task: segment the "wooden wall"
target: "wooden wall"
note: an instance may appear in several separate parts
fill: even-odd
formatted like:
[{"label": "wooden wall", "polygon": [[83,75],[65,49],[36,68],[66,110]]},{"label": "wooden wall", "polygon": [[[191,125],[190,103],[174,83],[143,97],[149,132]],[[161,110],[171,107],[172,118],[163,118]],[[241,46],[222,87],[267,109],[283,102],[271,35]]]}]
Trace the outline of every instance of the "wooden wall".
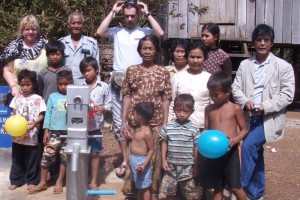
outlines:
[{"label": "wooden wall", "polygon": [[[170,0],[165,10],[165,25],[166,39],[171,38],[186,38],[199,37],[201,34],[201,29],[204,23],[211,22],[219,24],[222,38],[229,40],[242,40],[251,41],[251,35],[254,28],[257,24],[264,23],[273,27],[275,31],[275,43],[294,44],[300,44],[300,0]],[[203,7],[207,6],[209,9],[207,13],[200,16],[189,11],[192,5]]]}]

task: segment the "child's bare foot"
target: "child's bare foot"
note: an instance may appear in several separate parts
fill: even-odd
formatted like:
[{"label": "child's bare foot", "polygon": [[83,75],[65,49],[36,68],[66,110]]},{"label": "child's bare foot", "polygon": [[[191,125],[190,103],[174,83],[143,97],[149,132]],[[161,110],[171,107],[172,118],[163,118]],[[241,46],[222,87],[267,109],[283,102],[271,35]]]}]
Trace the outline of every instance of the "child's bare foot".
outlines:
[{"label": "child's bare foot", "polygon": [[27,188],[27,190],[30,190],[34,188],[35,186],[36,185],[29,184]]},{"label": "child's bare foot", "polygon": [[7,189],[12,191],[16,189],[18,186],[16,185],[9,185],[7,188]]},{"label": "child's bare foot", "polygon": [[39,183],[38,185],[34,186],[30,189],[28,190],[28,194],[34,194],[47,190],[48,187],[47,184]]},{"label": "child's bare foot", "polygon": [[91,181],[90,188],[92,190],[98,190],[99,189],[97,184],[92,182]]}]

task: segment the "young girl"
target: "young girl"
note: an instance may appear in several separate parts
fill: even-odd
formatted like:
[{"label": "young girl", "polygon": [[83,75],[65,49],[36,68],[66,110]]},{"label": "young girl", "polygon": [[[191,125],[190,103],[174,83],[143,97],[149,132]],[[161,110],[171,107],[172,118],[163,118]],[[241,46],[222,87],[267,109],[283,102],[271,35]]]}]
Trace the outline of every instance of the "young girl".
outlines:
[{"label": "young girl", "polygon": [[[189,118],[194,124],[200,128],[204,128],[204,111],[205,107],[209,104],[210,100],[209,94],[208,90],[206,86],[208,80],[210,76],[210,73],[203,71],[204,63],[208,56],[207,48],[203,42],[199,41],[192,44],[188,53],[188,62],[189,68],[185,71],[180,72],[175,74],[172,83],[172,94],[173,100],[171,103],[171,107],[175,106],[174,105],[174,99],[180,94],[186,93],[190,94],[194,97],[195,101],[194,112]],[[172,114],[168,116],[175,116]],[[171,109],[169,112],[173,112]]]},{"label": "young girl", "polygon": [[29,189],[33,188],[39,181],[38,172],[39,172],[38,157],[38,136],[39,123],[43,120],[46,107],[44,100],[39,95],[35,94],[37,91],[37,77],[36,72],[30,71],[25,69],[21,71],[18,75],[18,81],[22,94],[14,97],[10,105],[13,110],[12,115],[22,115],[24,108],[27,107],[28,119],[28,129],[27,133],[23,136],[17,137],[13,137],[12,152],[12,164],[10,174],[10,179],[11,185],[7,187],[9,190],[13,190],[21,186],[26,182]]},{"label": "young girl", "polygon": [[208,23],[203,26],[202,30],[202,34],[201,36],[202,40],[208,48],[209,50],[208,55],[208,59],[205,61],[204,66],[204,70],[212,74],[221,71],[231,76],[232,74],[232,64],[229,56],[220,47],[220,42],[219,44],[220,36],[220,30],[218,25],[213,23]]}]

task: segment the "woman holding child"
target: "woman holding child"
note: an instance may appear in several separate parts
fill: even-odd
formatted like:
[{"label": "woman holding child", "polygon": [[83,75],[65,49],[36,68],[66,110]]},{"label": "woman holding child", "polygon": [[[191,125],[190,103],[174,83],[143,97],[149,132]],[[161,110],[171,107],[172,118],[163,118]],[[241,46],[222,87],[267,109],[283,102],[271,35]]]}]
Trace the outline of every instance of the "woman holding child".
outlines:
[{"label": "woman holding child", "polygon": [[[125,137],[132,133],[135,125],[132,118],[133,117],[135,105],[141,102],[154,102],[154,115],[149,124],[153,135],[154,147],[154,152],[151,163],[153,172],[152,179],[152,184],[150,190],[152,195],[152,199],[157,199],[157,196],[159,188],[159,183],[161,175],[161,156],[159,142],[159,135],[162,125],[167,122],[168,110],[171,97],[171,84],[169,72],[164,68],[155,64],[154,60],[156,55],[159,51],[159,41],[157,37],[153,35],[149,35],[142,38],[139,42],[137,50],[142,58],[142,62],[143,63],[131,66],[127,69],[126,76],[122,86],[123,100],[123,110],[121,132]],[[127,194],[132,193],[132,188],[130,174],[126,173],[126,181],[122,192],[126,195]],[[127,130],[126,123],[128,120],[128,128]]]}]

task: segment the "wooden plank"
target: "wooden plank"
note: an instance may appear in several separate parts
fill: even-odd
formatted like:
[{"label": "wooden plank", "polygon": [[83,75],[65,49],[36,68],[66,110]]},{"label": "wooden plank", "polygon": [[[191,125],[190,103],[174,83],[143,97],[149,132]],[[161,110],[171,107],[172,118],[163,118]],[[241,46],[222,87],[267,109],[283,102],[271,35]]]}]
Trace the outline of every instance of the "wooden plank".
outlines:
[{"label": "wooden plank", "polygon": [[255,1],[250,1],[248,0],[247,3],[247,23],[246,36],[249,40],[249,41],[253,40],[251,39],[253,30],[255,27]]},{"label": "wooden plank", "polygon": [[256,20],[256,25],[259,24],[265,23],[265,1],[267,0],[259,0],[257,1],[256,2],[256,8],[255,6],[256,12],[256,16],[255,14]]},{"label": "wooden plank", "polygon": [[285,0],[276,0],[276,3],[274,9],[274,26],[275,38],[274,43],[282,43],[283,25],[283,1]]},{"label": "wooden plank", "polygon": [[178,7],[179,13],[183,14],[179,17],[178,22],[177,28],[178,30],[178,38],[187,38],[187,33],[188,19],[187,21],[188,15],[188,5],[187,1],[184,1],[180,0],[179,3],[179,9]]},{"label": "wooden plank", "polygon": [[234,38],[234,34],[235,26],[231,25],[232,26],[228,25],[219,25],[220,31],[220,37],[223,38]]},{"label": "wooden plank", "polygon": [[[198,30],[199,18],[200,16],[196,13],[188,12],[188,26],[187,24],[188,32],[188,38],[197,37],[201,35],[201,30],[202,29]],[[197,7],[200,3],[199,0],[189,0],[188,2],[188,6],[196,5]]]},{"label": "wooden plank", "polygon": [[293,11],[292,5],[293,7],[292,1],[294,0],[284,0],[283,9],[283,34],[282,43],[285,43],[290,44],[292,40],[291,41],[292,25],[292,9]]},{"label": "wooden plank", "polygon": [[275,0],[266,0],[265,13],[265,23],[273,27],[274,27],[274,18]]},{"label": "wooden plank", "polygon": [[168,38],[177,38],[178,33],[177,28],[178,20],[178,16],[176,18],[176,15],[178,15],[178,2],[180,0],[170,0],[169,4],[168,17],[168,32],[167,34]]},{"label": "wooden plank", "polygon": [[292,44],[300,44],[300,14],[299,10],[300,6],[300,0],[293,0],[293,4],[292,17]]},{"label": "wooden plank", "polygon": [[237,4],[236,9],[236,22],[235,33],[235,37],[246,37],[246,32],[245,34],[247,23],[246,13],[247,11],[246,0],[239,0],[235,3]]}]

